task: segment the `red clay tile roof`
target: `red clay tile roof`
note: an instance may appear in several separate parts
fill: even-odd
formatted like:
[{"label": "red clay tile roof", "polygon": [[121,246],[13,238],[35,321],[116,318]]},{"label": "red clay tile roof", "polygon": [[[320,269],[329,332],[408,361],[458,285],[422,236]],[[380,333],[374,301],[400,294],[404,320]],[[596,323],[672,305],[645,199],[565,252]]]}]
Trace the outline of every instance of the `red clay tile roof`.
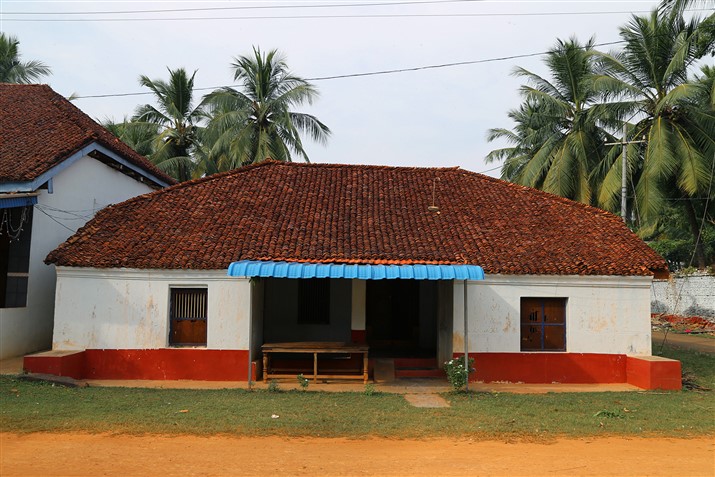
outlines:
[{"label": "red clay tile roof", "polygon": [[[100,211],[94,219],[48,256],[47,262],[65,266],[108,268],[119,267],[146,269],[226,269],[231,262],[245,259],[378,264],[480,264],[490,274],[605,275],[649,275],[667,268],[665,261],[624,226],[620,219],[607,212],[535,190],[456,168],[413,168],[346,165],[289,164],[271,161],[181,184],[135,198]],[[435,178],[438,213],[429,211]]]},{"label": "red clay tile roof", "polygon": [[84,147],[94,142],[99,143],[128,161],[169,184],[175,184],[174,180],[159,170],[146,159],[127,146],[63,97],[55,92],[48,85],[24,85],[0,83],[0,182],[27,182],[33,180]]}]

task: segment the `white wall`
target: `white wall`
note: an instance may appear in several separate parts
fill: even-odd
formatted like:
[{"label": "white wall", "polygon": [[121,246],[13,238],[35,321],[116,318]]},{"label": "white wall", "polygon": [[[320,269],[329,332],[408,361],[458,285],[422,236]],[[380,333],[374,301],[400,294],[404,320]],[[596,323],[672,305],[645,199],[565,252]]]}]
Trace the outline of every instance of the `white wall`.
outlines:
[{"label": "white wall", "polygon": [[675,314],[685,316],[698,316],[715,319],[715,276],[709,275],[693,275],[674,278],[667,280],[654,280],[651,291],[651,312],[658,313]]},{"label": "white wall", "polygon": [[52,340],[53,308],[55,292],[55,279],[54,266],[45,265],[43,261],[49,252],[63,242],[90,219],[97,211],[109,204],[120,202],[132,197],[152,191],[150,187],[117,171],[90,157],[85,156],[58,174],[53,179],[53,194],[41,189],[33,214],[32,236],[27,303],[27,307],[0,309],[0,359],[21,355],[31,352],[49,348]]},{"label": "white wall", "polygon": [[227,277],[225,270],[202,271],[179,270],[89,269],[84,268],[58,267],[53,350],[104,349],[154,349],[167,347],[169,336],[169,305],[170,287],[207,287],[208,293],[207,349],[248,349],[249,342],[248,333],[251,314],[251,285],[248,278]]},{"label": "white wall", "polygon": [[[520,297],[567,297],[566,324],[566,352],[647,355],[651,354],[650,303],[650,277],[600,277],[562,276],[510,276],[488,275],[485,280],[468,282],[469,352],[520,352]],[[464,352],[464,327],[463,282],[456,281],[454,286],[453,352]]]}]

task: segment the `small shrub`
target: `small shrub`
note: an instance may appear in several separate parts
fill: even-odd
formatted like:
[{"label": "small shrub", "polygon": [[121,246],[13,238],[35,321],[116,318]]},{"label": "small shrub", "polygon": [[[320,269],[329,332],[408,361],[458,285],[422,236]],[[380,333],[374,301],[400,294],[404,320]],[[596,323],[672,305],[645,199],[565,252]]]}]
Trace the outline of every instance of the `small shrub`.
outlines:
[{"label": "small shrub", "polygon": [[377,393],[376,392],[375,385],[372,383],[366,383],[364,389],[363,394],[366,396],[372,396]]},{"label": "small shrub", "polygon": [[615,411],[605,410],[606,409],[599,411],[592,416],[595,417],[602,417],[614,419],[613,418],[623,419],[624,416],[619,412],[621,411]]},{"label": "small shrub", "polygon": [[464,365],[464,357],[457,357],[445,362],[443,368],[447,376],[447,378],[454,390],[459,390],[466,386],[469,374],[476,370],[473,368],[474,358],[469,358],[468,361],[469,369],[467,370]]},{"label": "small shrub", "polygon": [[698,272],[697,268],[693,266],[683,268],[677,272],[676,276],[683,277],[685,277],[693,275]]},{"label": "small shrub", "polygon": [[271,380],[268,384],[267,390],[270,392],[276,393],[281,391],[278,382],[275,380]]},{"label": "small shrub", "polygon": [[310,379],[306,378],[302,373],[297,375],[297,379],[300,386],[303,391],[306,391],[309,385],[309,380]]}]

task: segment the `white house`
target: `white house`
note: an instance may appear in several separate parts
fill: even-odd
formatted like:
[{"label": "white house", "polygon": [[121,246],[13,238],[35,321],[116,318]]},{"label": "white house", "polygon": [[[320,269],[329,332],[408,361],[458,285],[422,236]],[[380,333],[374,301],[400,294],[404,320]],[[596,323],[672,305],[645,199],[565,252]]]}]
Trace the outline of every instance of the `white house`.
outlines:
[{"label": "white house", "polygon": [[0,359],[51,348],[56,278],[54,268],[43,263],[45,256],[70,236],[105,206],[169,185],[174,181],[118,140],[65,99],[45,85],[0,84],[0,212],[2,219],[0,226]]},{"label": "white house", "polygon": [[[680,363],[651,356],[650,287],[653,276],[667,274],[667,263],[609,213],[545,193],[456,168],[407,168],[347,165],[288,164],[269,162],[173,186],[104,209],[85,227],[46,257],[58,267],[53,353],[25,358],[26,370],[90,378],[244,380],[261,365],[261,346],[287,342],[365,343],[372,363],[375,358],[394,360],[396,376],[435,375],[443,361],[466,351],[475,359],[476,379],[486,381],[541,382],[629,382],[645,388],[679,388]],[[292,369],[307,364],[284,355],[272,364]],[[352,357],[328,363],[336,368],[354,361]]]}]

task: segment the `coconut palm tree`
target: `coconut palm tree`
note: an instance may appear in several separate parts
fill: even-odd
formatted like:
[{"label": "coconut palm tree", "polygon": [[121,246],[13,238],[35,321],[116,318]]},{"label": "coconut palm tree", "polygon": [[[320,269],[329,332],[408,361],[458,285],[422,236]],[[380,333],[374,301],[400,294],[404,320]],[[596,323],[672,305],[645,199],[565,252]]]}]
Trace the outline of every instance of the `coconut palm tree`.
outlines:
[{"label": "coconut palm tree", "polygon": [[226,88],[215,91],[206,97],[206,103],[212,115],[207,132],[212,138],[211,155],[219,170],[228,170],[270,158],[282,161],[292,161],[294,153],[309,162],[308,156],[304,149],[301,134],[307,135],[312,139],[324,145],[331,130],[313,115],[293,111],[294,107],[312,103],[318,96],[317,90],[307,81],[292,74],[282,56],[275,49],[265,54],[255,47],[252,55],[236,57],[232,66],[234,70],[234,79],[240,83],[240,89]]},{"label": "coconut palm tree", "polygon": [[34,60],[23,62],[20,59],[19,46],[19,41],[16,37],[0,32],[0,82],[11,83],[27,84],[35,82],[44,76],[51,74],[50,68],[40,61]]},{"label": "coconut palm tree", "polygon": [[122,122],[115,122],[109,118],[101,122],[102,126],[139,154],[148,158],[154,153],[154,143],[159,133],[159,126],[155,124],[143,122],[134,122],[125,117]]},{"label": "coconut palm tree", "polygon": [[196,71],[189,77],[183,67],[175,70],[169,69],[169,81],[154,80],[142,75],[139,80],[140,84],[150,89],[154,95],[157,106],[146,104],[138,107],[132,121],[159,127],[159,133],[154,142],[154,150],[149,159],[160,169],[180,181],[191,180],[196,164],[191,154],[200,146],[202,133],[201,121],[206,117],[202,104],[194,106],[193,101],[194,80]]},{"label": "coconut palm tree", "polygon": [[[704,9],[711,8],[715,8],[715,0],[662,0],[658,10],[662,16],[678,17],[683,15],[686,10],[690,8],[700,8]],[[715,13],[711,13],[698,27],[698,35],[696,40],[699,50],[699,55],[704,56],[707,54],[715,55],[715,46],[713,39],[715,36]]]},{"label": "coconut palm tree", "polygon": [[[629,138],[645,139],[645,144],[628,148],[629,174],[635,186],[635,207],[643,224],[654,224],[669,199],[677,199],[681,202],[686,214],[695,217],[693,200],[706,194],[712,175],[712,155],[707,153],[713,146],[715,127],[712,111],[706,112],[696,98],[702,94],[703,86],[688,81],[688,69],[701,55],[701,45],[697,45],[699,20],[685,21],[682,16],[662,15],[656,9],[648,16],[634,16],[628,24],[621,28],[621,36],[625,42],[623,50],[608,54],[599,54],[599,63],[602,73],[595,81],[597,88],[614,104],[624,120],[634,119]],[[612,210],[619,198],[621,183],[621,160],[602,165],[607,171],[599,195],[599,203]],[[697,227],[691,231],[697,235]]]},{"label": "coconut palm tree", "polygon": [[595,198],[594,192],[599,180],[597,174],[600,170],[597,166],[610,151],[604,143],[613,138],[603,127],[613,123],[613,116],[606,106],[597,104],[598,94],[592,85],[593,65],[593,38],[583,45],[574,38],[567,41],[558,40],[556,46],[550,50],[545,59],[551,78],[545,78],[522,68],[516,68],[514,75],[526,78],[527,84],[520,87],[524,102],[520,108],[510,112],[510,117],[518,124],[514,130],[494,129],[489,131],[487,137],[489,141],[502,138],[510,142],[514,147],[492,151],[487,157],[487,161],[505,159],[502,176],[518,183],[540,189],[585,203],[593,203]]}]

